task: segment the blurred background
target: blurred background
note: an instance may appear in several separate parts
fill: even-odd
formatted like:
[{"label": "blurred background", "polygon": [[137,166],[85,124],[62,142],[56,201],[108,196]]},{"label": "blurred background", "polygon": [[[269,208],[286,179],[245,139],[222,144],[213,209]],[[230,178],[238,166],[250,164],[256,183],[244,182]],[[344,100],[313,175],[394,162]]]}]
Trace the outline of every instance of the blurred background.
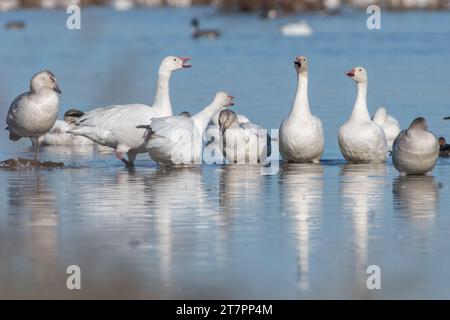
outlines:
[{"label": "blurred background", "polygon": [[21,7],[34,7],[51,8],[64,7],[70,4],[76,4],[82,6],[98,5],[99,6],[106,6],[110,5],[114,7],[123,9],[136,6],[139,7],[168,6],[183,7],[199,5],[214,5],[219,9],[224,11],[263,12],[267,10],[276,10],[283,14],[288,14],[303,10],[321,10],[330,8],[334,9],[338,8],[342,5],[349,5],[357,7],[365,7],[371,4],[376,4],[383,8],[395,10],[406,9],[449,9],[450,0],[0,0],[0,10],[6,10]]}]

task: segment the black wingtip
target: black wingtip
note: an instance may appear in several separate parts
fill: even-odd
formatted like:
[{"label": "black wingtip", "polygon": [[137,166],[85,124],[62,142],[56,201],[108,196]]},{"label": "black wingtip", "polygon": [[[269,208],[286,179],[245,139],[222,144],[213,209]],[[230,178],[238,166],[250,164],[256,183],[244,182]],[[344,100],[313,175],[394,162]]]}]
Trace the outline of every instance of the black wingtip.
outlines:
[{"label": "black wingtip", "polygon": [[271,144],[272,140],[270,133],[269,132],[267,133],[266,148],[267,156],[270,157],[272,152]]},{"label": "black wingtip", "polygon": [[450,120],[450,116],[448,116],[446,117],[442,118],[445,120]]},{"label": "black wingtip", "polygon": [[139,125],[137,126],[136,127],[136,128],[141,129],[145,129],[150,130],[151,128],[151,126],[149,125]]}]

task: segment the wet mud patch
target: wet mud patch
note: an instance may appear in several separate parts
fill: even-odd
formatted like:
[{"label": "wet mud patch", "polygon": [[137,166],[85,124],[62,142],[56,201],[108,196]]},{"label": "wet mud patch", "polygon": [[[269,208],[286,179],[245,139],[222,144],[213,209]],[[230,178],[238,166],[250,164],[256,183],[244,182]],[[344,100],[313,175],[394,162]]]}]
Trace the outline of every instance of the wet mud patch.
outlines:
[{"label": "wet mud patch", "polygon": [[36,160],[20,158],[15,159],[11,159],[5,160],[0,162],[0,169],[6,169],[15,171],[15,170],[38,169],[60,169],[64,168],[64,163],[60,162],[56,162],[48,161],[43,162]]}]

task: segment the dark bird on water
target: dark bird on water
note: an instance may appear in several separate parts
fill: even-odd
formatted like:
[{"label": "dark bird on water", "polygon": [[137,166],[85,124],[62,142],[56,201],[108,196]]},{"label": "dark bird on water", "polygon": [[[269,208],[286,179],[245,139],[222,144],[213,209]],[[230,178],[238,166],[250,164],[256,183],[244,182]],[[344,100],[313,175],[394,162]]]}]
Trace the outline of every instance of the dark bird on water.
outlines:
[{"label": "dark bird on water", "polygon": [[202,29],[201,30],[199,21],[197,18],[193,18],[191,22],[192,30],[192,36],[194,39],[203,38],[207,38],[213,40],[213,39],[217,39],[221,34],[222,33],[218,30],[214,29]]},{"label": "dark bird on water", "polygon": [[25,22],[21,21],[12,21],[8,22],[4,25],[5,29],[10,30],[20,30],[25,28],[26,26]]},{"label": "dark bird on water", "polygon": [[450,155],[450,144],[448,144],[446,143],[446,139],[443,137],[439,137],[438,141],[439,143],[440,149],[439,156],[442,157],[449,157]]}]

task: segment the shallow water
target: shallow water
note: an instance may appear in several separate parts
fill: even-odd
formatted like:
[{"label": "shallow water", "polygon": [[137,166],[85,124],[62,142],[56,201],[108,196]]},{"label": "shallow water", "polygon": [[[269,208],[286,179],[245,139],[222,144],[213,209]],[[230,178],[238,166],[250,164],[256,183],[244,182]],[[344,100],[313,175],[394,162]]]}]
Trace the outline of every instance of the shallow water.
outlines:
[{"label": "shallow water", "polygon": [[[9,104],[15,96],[26,89],[30,74],[46,67],[55,73],[64,93],[61,98],[61,110],[131,102],[152,102],[155,73],[160,59],[169,54],[192,56],[194,68],[174,74],[172,85],[173,110],[194,112],[209,102],[216,90],[226,90],[237,97],[235,109],[266,128],[276,128],[289,110],[295,87],[294,56],[303,53],[310,58],[310,100],[312,109],[323,121],[326,138],[324,161],[319,165],[282,165],[277,175],[262,175],[259,166],[204,166],[200,168],[160,169],[143,154],[134,169],[127,169],[107,151],[90,148],[43,148],[40,159],[65,162],[65,169],[0,171],[0,298],[420,298],[450,298],[450,238],[449,193],[450,159],[440,159],[432,175],[424,177],[400,177],[389,160],[386,165],[348,165],[341,159],[336,140],[337,127],[350,115],[354,97],[354,84],[342,74],[354,64],[366,65],[369,71],[369,107],[371,111],[383,103],[405,126],[417,115],[426,115],[432,131],[439,135],[450,136],[450,123],[442,120],[442,116],[450,115],[449,100],[450,13],[382,13],[382,31],[366,30],[364,12],[349,12],[339,16],[305,15],[316,32],[311,38],[282,38],[278,32],[279,21],[262,21],[255,17],[242,15],[221,16],[208,9],[161,9],[120,12],[96,8],[83,10],[82,31],[65,30],[66,13],[57,11],[17,11],[0,14],[0,23],[14,19],[24,19],[28,26],[24,31],[0,31],[0,117],[4,120]],[[199,16],[205,25],[224,29],[224,37],[216,42],[190,40],[188,24],[192,16]],[[32,157],[28,141],[9,142],[5,131],[0,131],[0,160],[16,157]],[[74,264],[80,266],[82,273],[82,291],[66,290],[66,267]],[[382,273],[382,290],[367,290],[367,265],[379,265]]]}]

